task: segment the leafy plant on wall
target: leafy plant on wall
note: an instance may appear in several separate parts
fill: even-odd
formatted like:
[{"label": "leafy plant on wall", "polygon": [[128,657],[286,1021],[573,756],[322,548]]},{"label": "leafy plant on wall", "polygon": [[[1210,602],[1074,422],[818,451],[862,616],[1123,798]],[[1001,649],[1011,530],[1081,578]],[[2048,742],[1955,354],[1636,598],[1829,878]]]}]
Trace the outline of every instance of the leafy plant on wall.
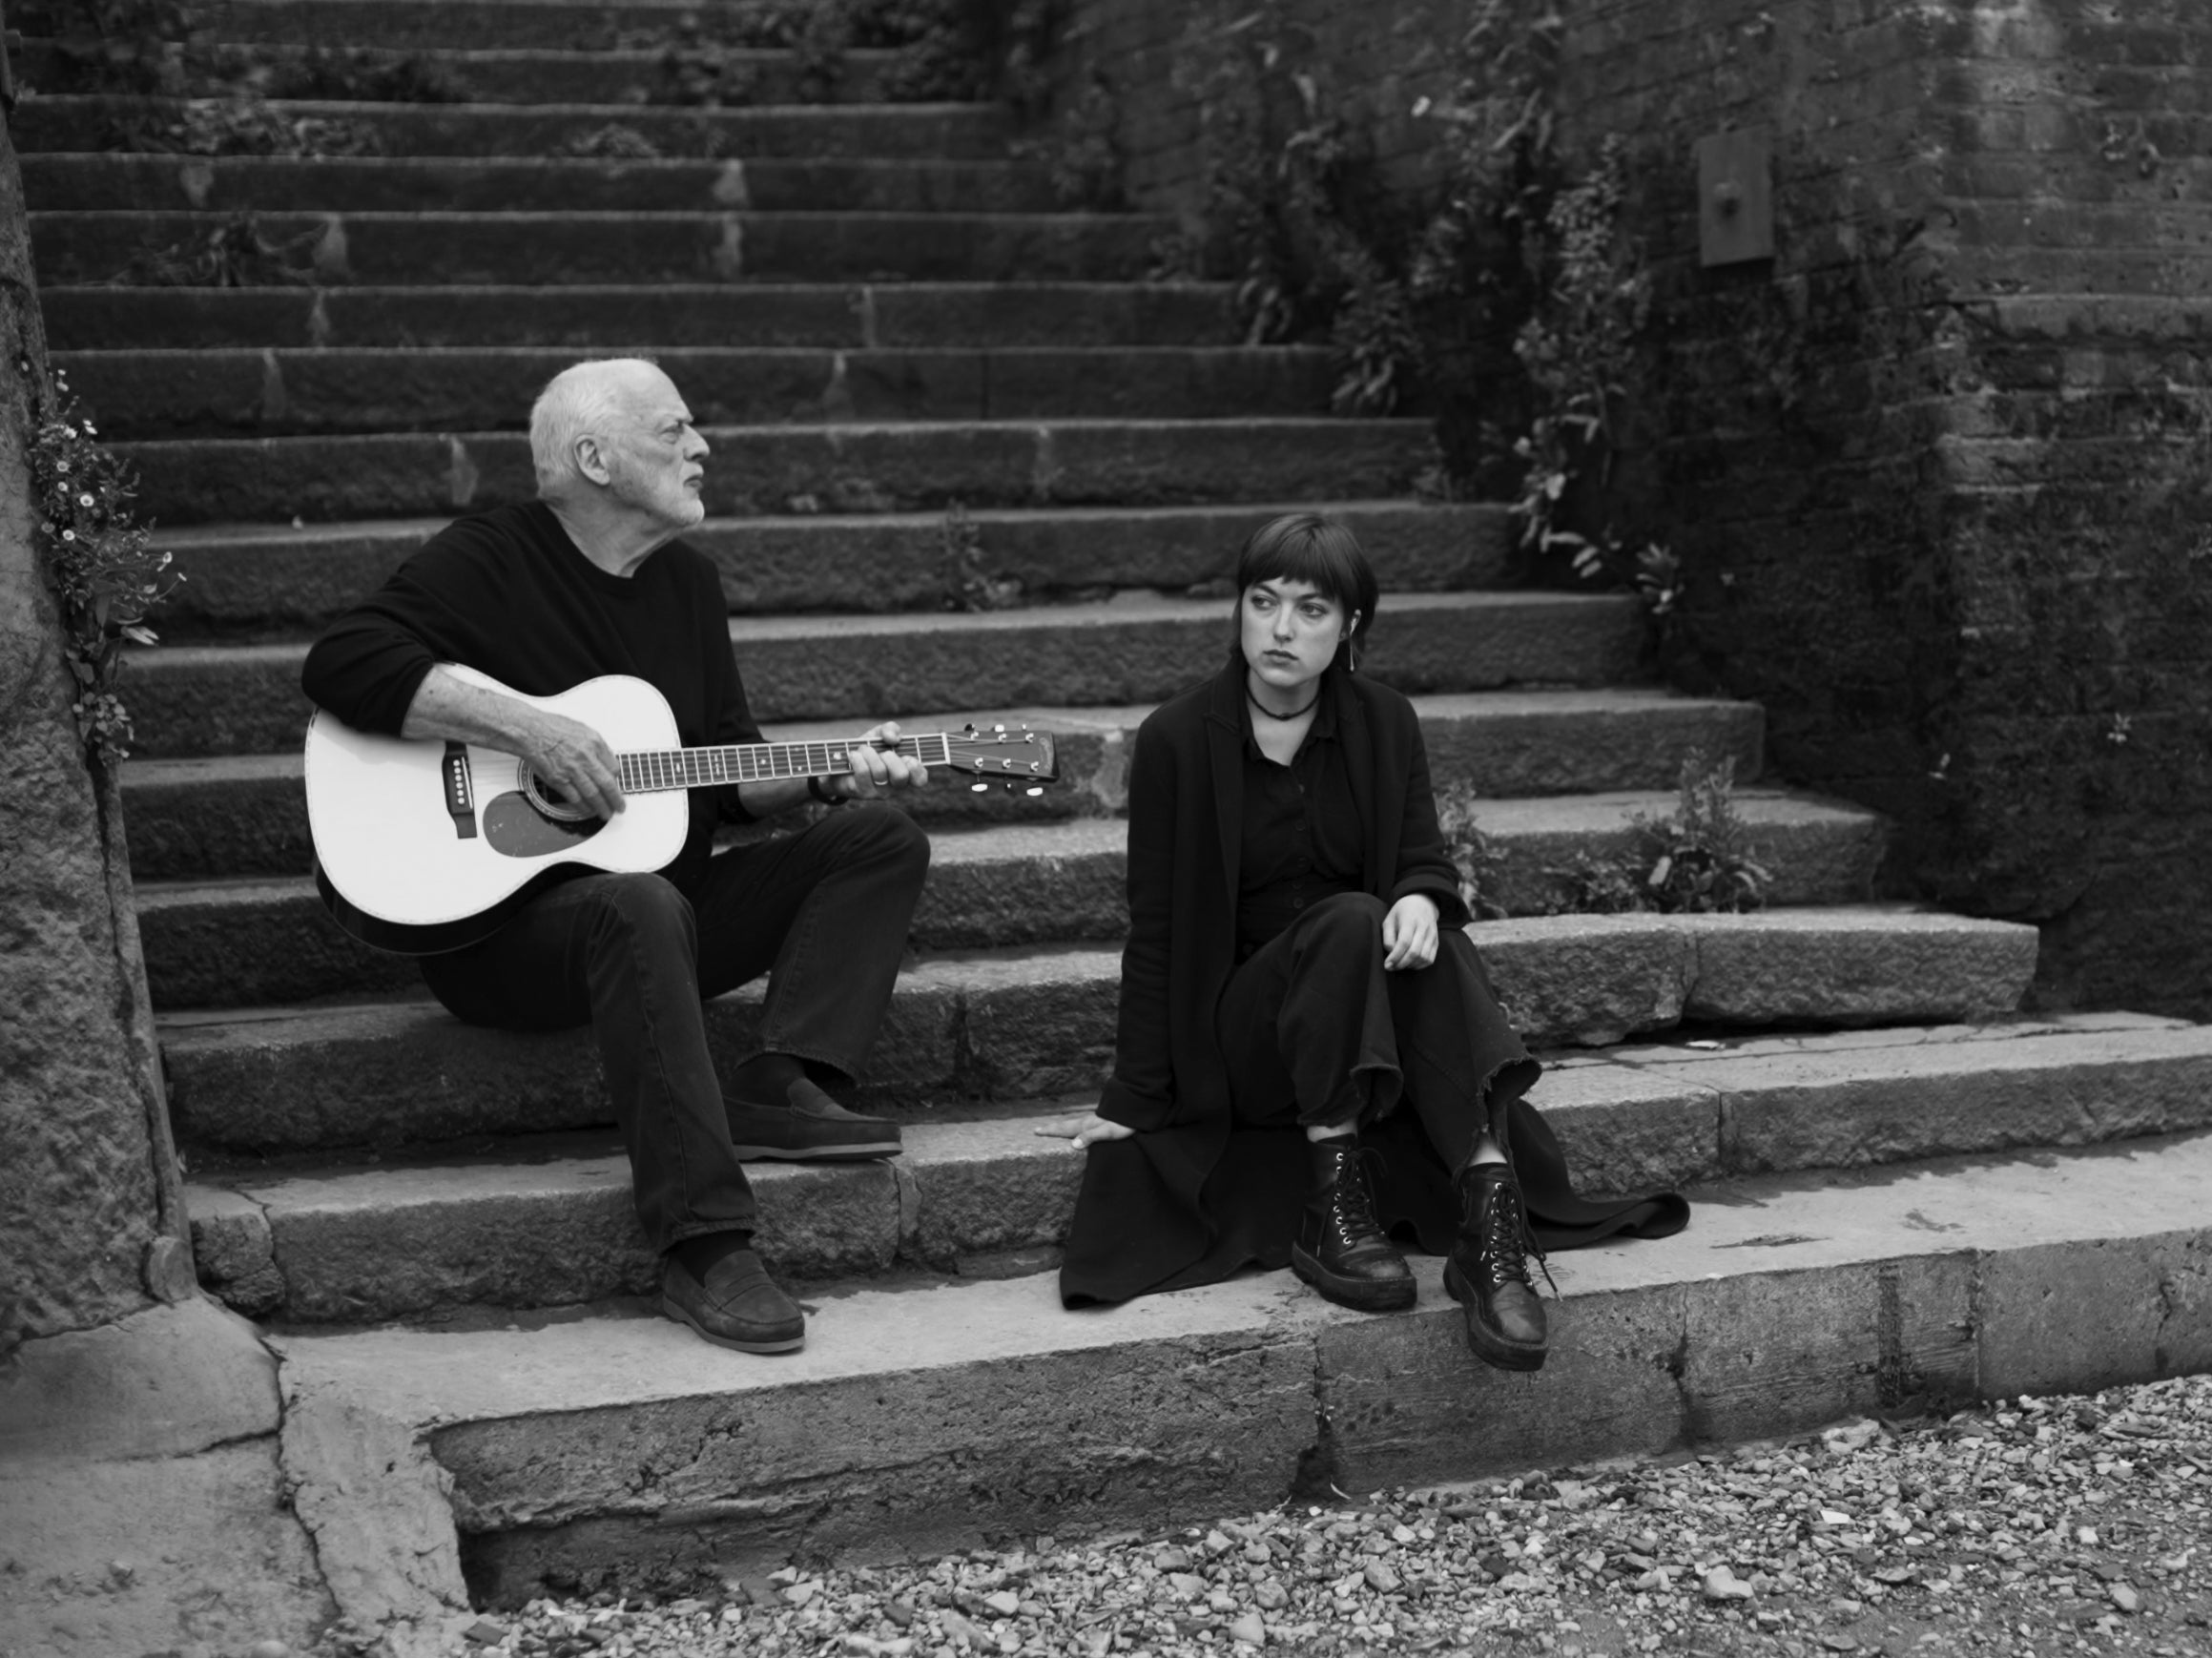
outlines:
[{"label": "leafy plant on wall", "polygon": [[[34,398],[30,463],[36,516],[34,533],[63,613],[65,658],[78,689],[72,708],[92,759],[109,768],[127,756],[133,734],[130,715],[115,687],[126,641],[150,646],[156,640],[145,618],[183,579],[171,570],[172,554],[153,548],[150,532],[133,516],[133,482],[120,462],[99,443],[97,430],[68,390],[65,375],[56,372],[52,398]],[[26,356],[17,365],[30,378],[33,367]]]}]

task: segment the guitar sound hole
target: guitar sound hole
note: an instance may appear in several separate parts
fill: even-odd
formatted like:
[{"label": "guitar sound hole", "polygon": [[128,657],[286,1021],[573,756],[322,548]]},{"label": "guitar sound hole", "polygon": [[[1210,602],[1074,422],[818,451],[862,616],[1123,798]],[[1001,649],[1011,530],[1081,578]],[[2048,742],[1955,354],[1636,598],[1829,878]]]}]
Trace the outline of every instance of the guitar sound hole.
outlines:
[{"label": "guitar sound hole", "polygon": [[602,819],[589,816],[569,821],[548,818],[520,791],[499,794],[482,812],[483,836],[495,852],[514,858],[540,857],[570,849],[592,838],[605,826]]}]

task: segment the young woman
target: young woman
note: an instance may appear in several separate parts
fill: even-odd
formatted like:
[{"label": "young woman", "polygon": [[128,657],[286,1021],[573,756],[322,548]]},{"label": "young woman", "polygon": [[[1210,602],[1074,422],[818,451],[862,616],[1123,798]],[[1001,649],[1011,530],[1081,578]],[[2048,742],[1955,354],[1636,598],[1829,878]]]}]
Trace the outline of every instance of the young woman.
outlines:
[{"label": "young woman", "polygon": [[1430,1253],[1448,1254],[1445,1287],[1464,1307],[1468,1341],[1478,1357],[1503,1369],[1535,1370],[1547,1353],[1547,1318],[1527,1275],[1531,1241],[1564,1247],[1623,1233],[1663,1236],[1686,1223],[1686,1205],[1671,1196],[1596,1206],[1574,1197],[1553,1135],[1521,1098],[1540,1071],[1500,1010],[1463,924],[1468,919],[1440,833],[1417,718],[1408,699],[1354,672],[1377,607],[1377,582],[1351,531],[1322,515],[1299,513],[1269,523],[1245,547],[1236,570],[1236,647],[1224,670],[1159,708],[1139,730],[1130,777],[1127,887],[1132,926],[1124,955],[1115,1067],[1095,1113],[1062,1127],[1088,1155],[1061,1279],[1072,1306],[1218,1281],[1248,1264],[1286,1264],[1329,1299],[1372,1312],[1411,1307],[1416,1284],[1388,1230],[1403,1223]]}]

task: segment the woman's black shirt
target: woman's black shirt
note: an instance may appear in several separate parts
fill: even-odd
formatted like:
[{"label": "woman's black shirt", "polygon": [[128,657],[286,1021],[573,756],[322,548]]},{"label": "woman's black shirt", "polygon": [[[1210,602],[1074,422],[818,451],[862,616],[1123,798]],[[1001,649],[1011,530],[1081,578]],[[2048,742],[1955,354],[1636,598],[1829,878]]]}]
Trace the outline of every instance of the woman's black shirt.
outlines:
[{"label": "woman's black shirt", "polygon": [[1237,961],[1242,962],[1288,927],[1315,902],[1360,888],[1365,848],[1360,820],[1351,791],[1338,728],[1334,692],[1324,684],[1312,727],[1297,753],[1287,766],[1271,760],[1261,751],[1254,735],[1255,717],[1248,701],[1243,711],[1244,798],[1237,914]]}]

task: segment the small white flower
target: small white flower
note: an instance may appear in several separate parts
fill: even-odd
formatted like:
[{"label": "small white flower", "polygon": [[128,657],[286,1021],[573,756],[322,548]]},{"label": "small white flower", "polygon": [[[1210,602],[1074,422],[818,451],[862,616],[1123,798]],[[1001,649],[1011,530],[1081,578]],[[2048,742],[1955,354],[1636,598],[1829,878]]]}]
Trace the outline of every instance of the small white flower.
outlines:
[{"label": "small white flower", "polygon": [[63,529],[61,538],[66,542],[72,542],[76,540],[76,532],[72,529]]},{"label": "small white flower", "polygon": [[90,508],[95,505],[93,496],[89,493],[81,493],[78,497],[78,504],[83,507]]},{"label": "small white flower", "polygon": [[87,421],[83,425],[82,430],[87,437],[93,437],[97,435],[96,427],[91,422]]}]

